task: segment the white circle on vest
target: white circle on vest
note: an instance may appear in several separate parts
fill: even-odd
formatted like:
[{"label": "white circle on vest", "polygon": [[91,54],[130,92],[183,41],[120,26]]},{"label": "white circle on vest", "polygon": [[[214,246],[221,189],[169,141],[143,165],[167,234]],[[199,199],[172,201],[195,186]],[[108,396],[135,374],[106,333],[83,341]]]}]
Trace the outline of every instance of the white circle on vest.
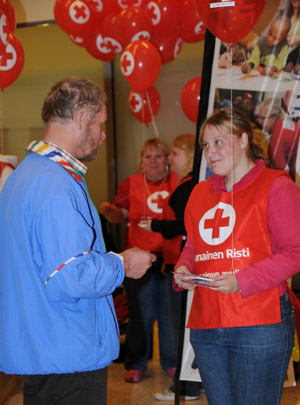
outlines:
[{"label": "white circle on vest", "polygon": [[235,224],[236,216],[234,208],[231,205],[220,202],[216,206],[205,213],[202,217],[199,223],[199,232],[201,237],[207,244],[212,245],[217,245],[223,243],[232,233]]},{"label": "white circle on vest", "polygon": [[170,193],[164,190],[162,191],[158,191],[150,195],[147,199],[147,204],[151,211],[155,212],[156,213],[162,213],[163,211],[163,200],[168,197],[169,194]]}]

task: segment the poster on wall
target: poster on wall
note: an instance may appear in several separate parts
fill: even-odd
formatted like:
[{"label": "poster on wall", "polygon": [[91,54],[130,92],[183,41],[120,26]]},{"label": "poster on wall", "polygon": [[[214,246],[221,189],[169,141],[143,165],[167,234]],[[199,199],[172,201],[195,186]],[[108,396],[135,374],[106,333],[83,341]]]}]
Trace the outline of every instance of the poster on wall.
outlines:
[{"label": "poster on wall", "polygon": [[[207,116],[217,109],[230,107],[241,109],[249,118],[253,126],[254,140],[262,147],[266,166],[288,171],[294,181],[300,186],[300,149],[299,145],[300,129],[300,13],[295,13],[289,0],[279,0],[276,7],[268,5],[269,10],[265,10],[257,26],[240,41],[232,44],[225,43],[217,38],[215,43]],[[185,329],[185,333],[180,380],[187,380],[200,381],[201,379],[195,363],[193,350],[189,342],[189,330]],[[212,174],[204,157],[202,157],[199,178],[200,182]],[[285,386],[295,385],[292,360]],[[187,305],[186,320],[188,318],[193,292],[189,292]]]}]

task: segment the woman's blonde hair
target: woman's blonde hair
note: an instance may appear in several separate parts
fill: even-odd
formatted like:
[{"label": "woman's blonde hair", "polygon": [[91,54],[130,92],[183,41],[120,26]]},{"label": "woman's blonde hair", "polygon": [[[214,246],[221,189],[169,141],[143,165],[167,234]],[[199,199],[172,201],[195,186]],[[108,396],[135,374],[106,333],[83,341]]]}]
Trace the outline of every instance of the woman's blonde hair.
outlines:
[{"label": "woman's blonde hair", "polygon": [[[145,141],[145,142],[140,150],[138,158],[137,171],[135,172],[139,173],[143,173],[143,159],[145,150],[150,149],[154,149],[163,153],[165,157],[167,157],[169,153],[169,149],[166,143],[161,140],[158,138],[152,138]],[[168,168],[166,168],[167,172]]]},{"label": "woman's blonde hair", "polygon": [[185,166],[182,173],[180,174],[182,179],[192,172],[193,168],[194,155],[195,143],[195,135],[187,134],[181,134],[176,137],[173,141],[173,146],[183,150],[185,152],[186,162]]},{"label": "woman's blonde hair", "polygon": [[203,139],[204,131],[206,127],[214,127],[219,131],[226,134],[232,134],[241,137],[242,133],[246,133],[248,136],[248,146],[246,152],[249,160],[254,161],[257,159],[263,159],[263,152],[260,146],[253,141],[253,132],[251,123],[247,117],[241,110],[228,108],[226,109],[221,109],[216,111],[205,120],[202,125],[200,129],[200,134],[199,138],[201,149],[203,146]]}]

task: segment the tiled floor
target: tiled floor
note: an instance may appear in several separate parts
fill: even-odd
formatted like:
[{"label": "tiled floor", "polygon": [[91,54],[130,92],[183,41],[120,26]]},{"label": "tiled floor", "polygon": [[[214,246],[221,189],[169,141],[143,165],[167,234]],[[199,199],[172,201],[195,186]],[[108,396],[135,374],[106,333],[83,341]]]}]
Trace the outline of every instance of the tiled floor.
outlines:
[{"label": "tiled floor", "polygon": [[[109,368],[108,393],[108,405],[157,405],[164,403],[162,402],[154,400],[154,393],[159,392],[168,387],[171,383],[171,378],[165,375],[160,368],[159,361],[153,360],[149,361],[148,368],[145,377],[141,383],[135,384],[126,383],[123,378],[124,376],[124,370],[123,363],[114,363]],[[285,388],[284,387],[281,405],[300,405],[300,381],[295,387]],[[10,401],[5,405],[22,405],[22,393],[20,392],[10,399]],[[205,395],[202,394],[199,400],[193,401],[189,401],[188,403],[196,405],[208,405]],[[182,401],[180,403],[184,404],[188,402]],[[170,404],[173,402],[166,402]]]}]

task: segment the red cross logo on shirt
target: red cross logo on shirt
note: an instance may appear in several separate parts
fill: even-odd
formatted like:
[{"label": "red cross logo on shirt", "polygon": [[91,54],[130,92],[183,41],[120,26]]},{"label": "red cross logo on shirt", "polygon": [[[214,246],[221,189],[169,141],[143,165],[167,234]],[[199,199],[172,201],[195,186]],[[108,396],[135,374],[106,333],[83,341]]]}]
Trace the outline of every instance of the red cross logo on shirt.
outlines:
[{"label": "red cross logo on shirt", "polygon": [[215,213],[215,217],[211,219],[207,219],[204,224],[204,229],[212,229],[212,238],[219,238],[220,234],[220,228],[223,227],[228,227],[229,225],[229,217],[227,217],[223,218],[224,209],[218,208]]},{"label": "red cross logo on shirt", "polygon": [[150,195],[147,200],[147,204],[151,211],[161,214],[163,212],[163,208],[164,200],[169,194],[170,193],[164,190],[162,191],[158,191]]},{"label": "red cross logo on shirt", "polygon": [[214,207],[207,211],[202,217],[199,222],[199,232],[201,237],[207,244],[212,245],[217,245],[223,243],[232,233],[234,227],[236,215],[235,216],[235,211],[232,205],[221,202]]},{"label": "red cross logo on shirt", "polygon": [[132,54],[128,51],[126,51],[122,54],[120,63],[121,67],[122,74],[125,76],[128,76],[133,72],[134,68],[134,58]]},{"label": "red cross logo on shirt", "polygon": [[80,1],[74,1],[71,5],[69,11],[70,16],[71,20],[78,24],[81,24],[85,23],[89,20],[90,16],[90,11],[86,4]]}]

